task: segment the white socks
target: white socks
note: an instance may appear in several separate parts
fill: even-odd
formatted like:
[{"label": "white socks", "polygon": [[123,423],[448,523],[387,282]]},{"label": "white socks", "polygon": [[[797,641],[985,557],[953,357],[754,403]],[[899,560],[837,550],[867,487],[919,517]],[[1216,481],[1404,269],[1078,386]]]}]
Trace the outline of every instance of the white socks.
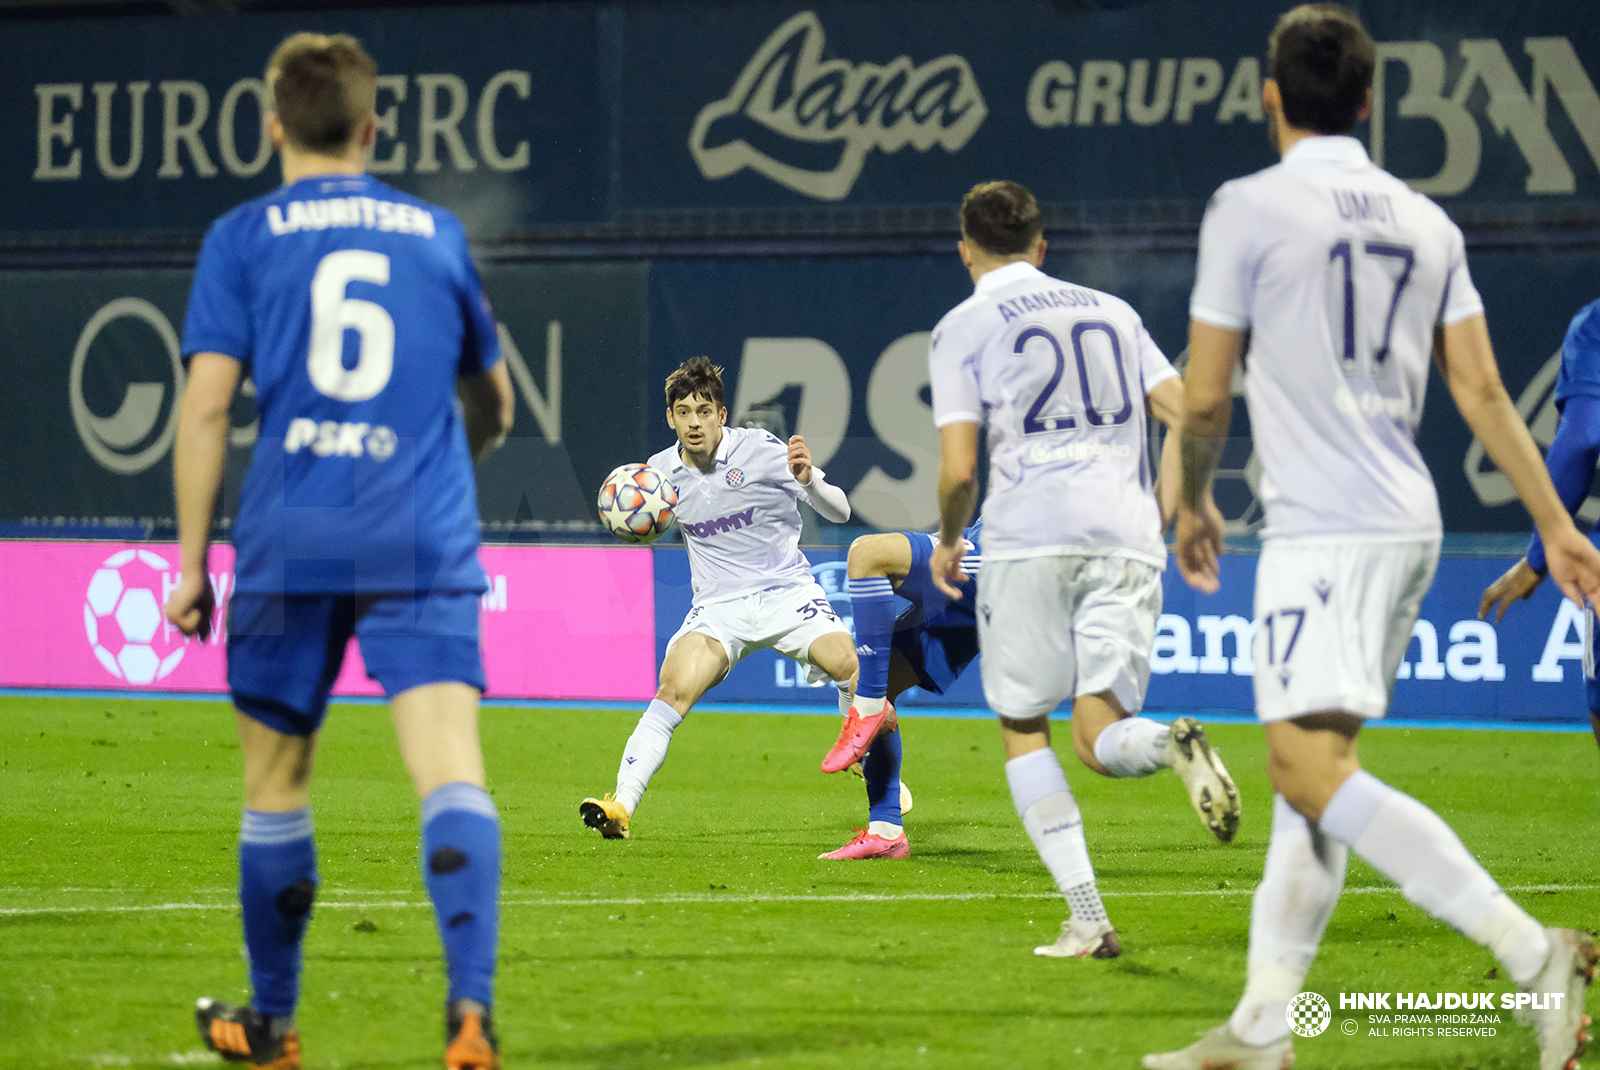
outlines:
[{"label": "white socks", "polygon": [[1007,761],[1005,771],[1015,806],[1038,853],[1071,907],[1076,919],[1082,910],[1092,914],[1098,908],[1099,920],[1106,918],[1094,885],[1094,874],[1087,850],[1080,812],[1054,750],[1047,747]]},{"label": "white socks", "polygon": [[838,696],[839,711],[842,718],[847,716],[852,704],[852,695],[848,686],[842,685],[836,685]]},{"label": "white socks", "polygon": [[1548,954],[1548,940],[1542,926],[1509,900],[1446,823],[1428,807],[1360,770],[1344,781],[1325,808],[1320,825],[1325,834],[1346,844],[1375,869],[1397,884],[1406,898],[1426,912],[1488,948],[1498,957],[1518,985],[1532,981]]},{"label": "white socks", "polygon": [[1165,751],[1171,732],[1170,726],[1136,715],[1118,719],[1103,729],[1094,743],[1094,756],[1106,770],[1117,778],[1142,777],[1167,767]]},{"label": "white socks", "polygon": [[1342,888],[1348,854],[1347,848],[1315,828],[1280,795],[1274,797],[1273,821],[1263,877],[1254,894],[1250,927],[1247,987],[1229,1022],[1235,1035],[1247,1043],[1264,1046],[1287,1034],[1286,1006],[1301,988]]},{"label": "white socks", "polygon": [[683,719],[667,704],[657,698],[650,703],[626,744],[617,779],[616,798],[630,814],[634,813],[652,777],[664,762],[673,732]]}]

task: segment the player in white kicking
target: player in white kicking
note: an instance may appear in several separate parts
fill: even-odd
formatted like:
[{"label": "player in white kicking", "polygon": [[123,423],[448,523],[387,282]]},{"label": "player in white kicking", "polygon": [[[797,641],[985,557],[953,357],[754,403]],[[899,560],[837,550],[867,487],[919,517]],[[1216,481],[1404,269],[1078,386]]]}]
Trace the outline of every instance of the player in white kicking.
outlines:
[{"label": "player in white kicking", "polygon": [[1441,524],[1434,484],[1414,443],[1432,355],[1464,418],[1531,511],[1549,553],[1550,571],[1569,598],[1600,597],[1600,553],[1577,532],[1547,477],[1540,456],[1499,378],[1480,301],[1468,273],[1462,234],[1439,207],[1371,163],[1350,130],[1371,111],[1375,45],[1354,14],[1336,4],[1314,4],[1288,11],[1272,33],[1263,102],[1282,163],[1220,187],[1201,228],[1197,279],[1192,298],[1178,557],[1183,576],[1201,590],[1217,590],[1221,529],[1213,517],[1192,510],[1208,491],[1230,423],[1233,375],[1242,359],[1267,521],[1256,582],[1255,700],[1267,737],[1276,805],[1264,872],[1251,909],[1247,987],[1231,1018],[1186,1049],[1143,1058],[1150,1070],[1283,1070],[1294,1062],[1288,1017],[1341,891],[1350,850],[1394,882],[1412,903],[1492,951],[1523,990],[1564,994],[1533,1014],[1544,1070],[1567,1068],[1583,1045],[1583,1000],[1597,954],[1591,937],[1573,929],[1546,929],[1510,900],[1438,814],[1359,768],[1355,739],[1365,719],[1382,717],[1439,553]]},{"label": "player in white kicking", "polygon": [[1071,909],[1057,942],[1036,952],[1059,957],[1115,958],[1121,947],[1097,891],[1079,810],[1051,744],[1048,716],[1063,700],[1073,699],[1073,740],[1084,763],[1110,776],[1142,776],[1171,765],[1183,779],[1203,817],[1220,839],[1231,839],[1239,818],[1239,795],[1198,725],[1186,718],[1171,728],[1141,716],[1167,558],[1147,441],[1150,414],[1176,429],[1182,422],[1183,385],[1131,306],[1114,296],[1052,278],[1039,270],[1045,251],[1039,207],[1028,190],[1011,181],[975,186],[963,202],[961,256],[975,283],[975,294],[944,316],[931,337],[930,366],[935,421],[941,429],[940,536],[928,563],[933,581],[948,598],[960,600],[966,526],[975,507],[979,433],[986,428],[991,462],[977,598],[977,625],[986,700],[999,716],[1007,756],[1006,773],[1016,811]]},{"label": "player in white kicking", "polygon": [[827,483],[798,434],[787,445],[765,430],[727,427],[721,371],[705,357],[695,357],[677,368],[666,380],[667,418],[679,442],[649,458],[649,464],[667,475],[679,493],[676,514],[689,554],[693,591],[692,609],[669,644],[659,673],[658,690],[626,744],[614,793],[582,801],[581,818],[608,839],[628,838],[631,817],[655,772],[664,762],[672,734],[697,701],[749,652],[772,647],[805,667],[810,683],[830,678],[843,692],[849,689],[859,667],[851,633],[835,613],[798,547],[802,523],[797,503],[804,501],[831,522],[848,521],[851,511],[844,491]]}]

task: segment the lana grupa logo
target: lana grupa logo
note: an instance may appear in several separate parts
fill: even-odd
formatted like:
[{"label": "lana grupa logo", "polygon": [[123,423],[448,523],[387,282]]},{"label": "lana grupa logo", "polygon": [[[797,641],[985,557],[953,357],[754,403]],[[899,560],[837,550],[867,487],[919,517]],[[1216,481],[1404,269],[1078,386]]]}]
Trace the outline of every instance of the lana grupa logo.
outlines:
[{"label": "lana grupa logo", "polygon": [[819,200],[837,201],[849,195],[873,149],[892,154],[908,146],[925,153],[936,145],[951,153],[960,150],[983,123],[988,110],[967,59],[951,53],[917,65],[904,54],[882,65],[823,58],[825,35],[817,13],[804,10],[786,21],[768,37],[743,68],[728,95],[699,111],[688,144],[697,166],[708,180],[722,179],[748,168],[790,189]]}]

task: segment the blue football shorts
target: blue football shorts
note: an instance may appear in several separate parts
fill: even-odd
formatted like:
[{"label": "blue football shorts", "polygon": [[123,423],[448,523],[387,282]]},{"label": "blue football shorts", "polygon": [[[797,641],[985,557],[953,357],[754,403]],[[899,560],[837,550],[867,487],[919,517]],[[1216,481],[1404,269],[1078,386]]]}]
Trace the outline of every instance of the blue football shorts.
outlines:
[{"label": "blue football shorts", "polygon": [[912,568],[895,593],[913,603],[897,617],[892,647],[901,653],[915,671],[921,689],[941,695],[979,654],[976,621],[976,578],[971,578],[960,585],[962,600],[952,601],[933,584],[929,564],[937,538],[926,533],[904,532],[911,545]]},{"label": "blue football shorts", "polygon": [[461,682],[482,691],[486,685],[479,641],[480,596],[473,592],[445,591],[421,595],[279,594],[236,592],[230,600],[228,616],[228,681],[236,707],[251,718],[283,734],[308,737],[319,729],[350,638],[356,636],[369,678],[378,681],[389,699],[411,688],[431,683]]}]

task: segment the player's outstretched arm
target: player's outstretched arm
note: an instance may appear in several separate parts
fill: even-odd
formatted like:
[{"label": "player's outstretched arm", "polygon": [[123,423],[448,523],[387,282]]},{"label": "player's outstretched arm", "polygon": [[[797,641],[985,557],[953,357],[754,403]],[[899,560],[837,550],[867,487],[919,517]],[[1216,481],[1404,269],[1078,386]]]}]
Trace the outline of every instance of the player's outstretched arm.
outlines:
[{"label": "player's outstretched arm", "polygon": [[1223,520],[1212,501],[1212,484],[1227,438],[1232,412],[1232,379],[1247,338],[1246,332],[1219,327],[1191,319],[1189,357],[1184,379],[1184,415],[1180,437],[1181,485],[1178,510],[1176,559],[1180,573],[1191,586],[1210,594],[1220,589],[1218,557],[1223,549]]},{"label": "player's outstretched arm", "polygon": [[1578,532],[1552,483],[1539,451],[1504,387],[1496,365],[1484,318],[1480,313],[1441,328],[1436,337],[1435,358],[1461,414],[1498,468],[1505,474],[1535,522],[1545,547],[1550,573],[1565,595],[1581,605],[1585,597],[1600,601],[1600,552]]},{"label": "player's outstretched arm", "polygon": [[[1600,451],[1600,396],[1577,394],[1566,399],[1554,439],[1550,445],[1545,462],[1556,491],[1569,515],[1575,514],[1587,496]],[[1494,607],[1496,622],[1500,621],[1513,602],[1530,597],[1547,573],[1545,546],[1536,532],[1526,556],[1486,589],[1480,603],[1480,620]]]},{"label": "player's outstretched arm", "polygon": [[941,427],[941,462],[938,489],[940,516],[939,541],[930,559],[931,576],[936,586],[953,601],[963,598],[957,585],[969,578],[960,565],[966,550],[964,530],[970,521],[975,507],[978,489],[976,474],[978,452],[979,424],[959,420]]},{"label": "player's outstretched arm", "polygon": [[814,467],[811,455],[802,436],[797,434],[791,437],[788,443],[788,464],[791,475],[804,490],[804,498],[820,516],[835,523],[844,523],[850,519],[851,513],[848,497],[842,489],[827,483],[820,470]]},{"label": "player's outstretched arm", "polygon": [[225,466],[230,405],[243,372],[240,361],[218,353],[202,352],[191,357],[186,388],[180,406],[174,451],[174,485],[181,550],[181,579],[165,606],[168,619],[186,635],[197,635],[203,640],[209,637],[214,596],[208,577],[206,559],[213,514]]},{"label": "player's outstretched arm", "polygon": [[457,381],[457,392],[462,404],[465,429],[473,462],[478,462],[502,445],[513,424],[514,412],[514,394],[506,364],[503,359],[487,371],[460,377]]}]

